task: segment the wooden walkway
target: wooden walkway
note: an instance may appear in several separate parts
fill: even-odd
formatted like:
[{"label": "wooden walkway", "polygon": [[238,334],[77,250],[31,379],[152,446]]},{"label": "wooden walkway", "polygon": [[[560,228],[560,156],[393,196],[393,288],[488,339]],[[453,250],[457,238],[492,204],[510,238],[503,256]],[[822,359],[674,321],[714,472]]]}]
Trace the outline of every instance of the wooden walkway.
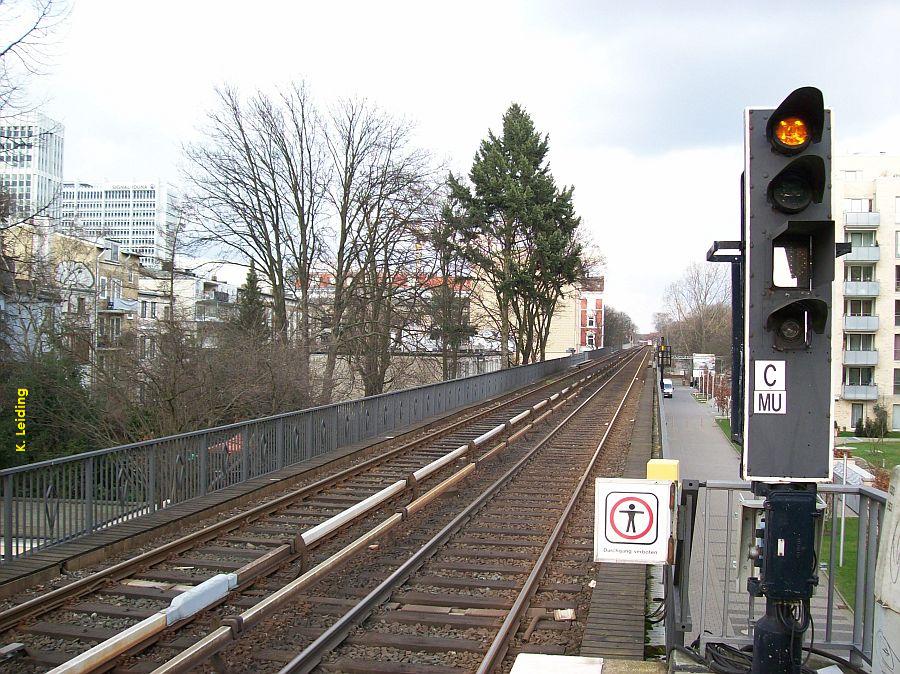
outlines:
[{"label": "wooden walkway", "polygon": [[[598,568],[596,580],[580,652],[580,656],[636,660],[644,659],[647,567],[641,564],[623,564],[601,563]],[[656,369],[647,373],[633,430],[630,451],[622,477],[631,478],[646,478],[646,462],[651,458],[654,405],[653,401]]]}]

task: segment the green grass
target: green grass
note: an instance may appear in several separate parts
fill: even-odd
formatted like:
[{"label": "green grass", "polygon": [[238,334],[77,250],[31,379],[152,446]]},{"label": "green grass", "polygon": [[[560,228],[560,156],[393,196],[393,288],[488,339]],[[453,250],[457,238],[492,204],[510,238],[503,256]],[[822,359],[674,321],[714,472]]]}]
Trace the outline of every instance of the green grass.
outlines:
[{"label": "green grass", "polygon": [[[850,607],[854,608],[855,595],[859,522],[858,517],[847,517],[844,539],[844,566],[838,566],[840,543],[840,519],[838,519],[835,546],[835,586]],[[820,562],[827,563],[830,557],[830,543],[831,539],[830,528],[831,521],[829,516],[823,537]],[[818,593],[823,594],[827,592],[827,586],[824,578],[821,578]],[[835,498],[836,507],[840,507],[840,498]]]},{"label": "green grass", "polygon": [[876,441],[868,441],[864,442],[841,443],[854,449],[852,451],[853,456],[863,458],[871,465],[877,467],[883,467],[889,470],[900,463],[900,443],[879,443]]},{"label": "green grass", "polygon": [[727,418],[716,418],[716,422],[724,434],[726,438],[730,441],[732,446],[735,450],[739,452],[742,450],[741,446],[731,440],[731,435],[730,420]]},{"label": "green grass", "polygon": [[[849,430],[845,431],[840,431],[838,435],[841,437],[857,437],[854,430]],[[900,431],[888,431],[885,436],[887,438],[900,438]]]}]

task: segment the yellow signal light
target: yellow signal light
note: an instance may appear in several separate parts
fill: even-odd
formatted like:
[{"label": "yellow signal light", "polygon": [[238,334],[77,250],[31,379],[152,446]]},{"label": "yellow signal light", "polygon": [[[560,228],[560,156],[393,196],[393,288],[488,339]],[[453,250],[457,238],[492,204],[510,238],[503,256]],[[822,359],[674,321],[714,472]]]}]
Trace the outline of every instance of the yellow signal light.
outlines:
[{"label": "yellow signal light", "polygon": [[777,122],[774,130],[775,136],[782,145],[792,148],[798,148],[806,144],[809,139],[809,130],[805,121],[797,117],[787,117]]}]

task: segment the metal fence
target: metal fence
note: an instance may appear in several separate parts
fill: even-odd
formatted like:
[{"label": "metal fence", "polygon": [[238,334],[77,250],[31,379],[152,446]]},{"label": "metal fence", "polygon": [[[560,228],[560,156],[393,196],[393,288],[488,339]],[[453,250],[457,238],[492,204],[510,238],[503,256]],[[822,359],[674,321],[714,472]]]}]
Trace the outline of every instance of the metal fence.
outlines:
[{"label": "metal fence", "polygon": [[527,385],[609,352],[600,349],[563,358],[314,408],[35,463],[0,471],[2,490],[2,562],[198,497],[205,495],[361,441],[383,435],[438,414],[445,413]]},{"label": "metal fence", "polygon": [[[723,642],[735,645],[752,644],[754,622],[765,613],[765,600],[756,601],[740,586],[738,569],[747,550],[740,550],[741,498],[751,498],[749,482],[738,482],[682,480],[682,516],[678,524],[678,557],[680,562],[667,578],[667,647],[697,638],[702,646],[708,642]],[[819,485],[818,492],[825,502],[822,542],[818,554],[820,567],[818,588],[811,604],[814,631],[805,638],[814,638],[816,647],[844,653],[856,664],[872,663],[873,644],[875,569],[884,510],[887,495],[882,491],[863,486],[827,484]],[[858,498],[858,513],[845,505],[850,496]],[[846,551],[841,548],[842,537],[846,538]]]}]

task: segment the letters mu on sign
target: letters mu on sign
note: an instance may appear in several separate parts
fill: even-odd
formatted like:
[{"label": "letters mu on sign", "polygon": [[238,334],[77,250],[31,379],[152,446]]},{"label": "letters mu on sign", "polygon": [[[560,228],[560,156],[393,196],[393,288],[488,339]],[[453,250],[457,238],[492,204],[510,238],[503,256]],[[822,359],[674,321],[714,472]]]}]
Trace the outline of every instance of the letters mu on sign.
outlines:
[{"label": "letters mu on sign", "polygon": [[755,362],[754,379],[753,412],[757,414],[786,414],[787,406],[785,367],[785,361],[759,360]]}]

